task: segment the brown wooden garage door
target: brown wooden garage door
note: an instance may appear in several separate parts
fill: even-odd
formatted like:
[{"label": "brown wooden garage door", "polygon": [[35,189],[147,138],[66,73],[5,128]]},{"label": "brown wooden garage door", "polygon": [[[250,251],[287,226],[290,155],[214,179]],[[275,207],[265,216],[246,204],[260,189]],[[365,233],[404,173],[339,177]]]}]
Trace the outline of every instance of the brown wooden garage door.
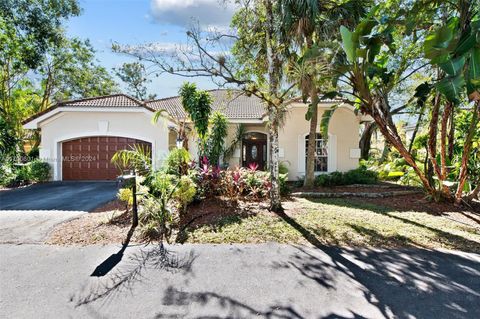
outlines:
[{"label": "brown wooden garage door", "polygon": [[63,180],[114,180],[119,174],[119,170],[110,161],[115,152],[122,149],[130,149],[131,146],[137,144],[143,144],[151,149],[151,144],[141,140],[119,137],[111,137],[99,136],[95,137],[82,138],[65,142],[62,143],[62,176]]}]

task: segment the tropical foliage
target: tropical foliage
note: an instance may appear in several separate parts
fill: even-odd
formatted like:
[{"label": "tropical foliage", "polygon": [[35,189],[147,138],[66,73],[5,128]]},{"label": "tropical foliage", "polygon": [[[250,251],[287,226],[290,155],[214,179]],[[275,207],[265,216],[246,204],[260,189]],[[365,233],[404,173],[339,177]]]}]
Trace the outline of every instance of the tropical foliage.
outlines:
[{"label": "tropical foliage", "polygon": [[[460,204],[466,184],[473,185],[478,182],[468,178],[468,164],[472,148],[474,131],[478,121],[480,100],[478,94],[477,52],[478,14],[473,1],[458,1],[454,4],[429,1],[408,2],[402,3],[402,10],[392,11],[388,4],[375,6],[367,17],[362,20],[352,31],[342,25],[340,29],[344,54],[332,68],[333,82],[340,90],[336,93],[346,98],[361,112],[370,115],[388,143],[395,148],[415,173],[426,191],[435,199],[455,200]],[[402,140],[394,123],[390,98],[406,79],[420,70],[432,73],[428,81],[417,86],[409,101],[410,105],[414,103],[422,112],[430,111],[428,147],[428,159],[433,170],[425,170],[418,164],[417,159]],[[453,153],[447,154],[447,134],[455,134],[455,115],[466,109],[472,116],[468,128],[462,138],[465,142],[460,161],[460,169],[457,174],[451,175],[454,171],[450,164],[454,161]],[[451,19],[441,19],[444,12],[452,13]]]},{"label": "tropical foliage", "polygon": [[16,163],[19,157],[25,153],[23,145],[24,140],[29,139],[34,149],[38,146],[40,139],[39,131],[27,135],[21,125],[21,121],[63,99],[78,97],[87,97],[111,93],[116,90],[116,85],[107,71],[97,63],[94,51],[88,40],[67,37],[64,28],[66,20],[80,14],[80,8],[76,0],[54,0],[50,1],[30,0],[2,0],[0,6],[0,162]]},{"label": "tropical foliage", "polygon": [[25,185],[37,182],[43,182],[48,181],[51,172],[51,168],[48,163],[37,160],[30,162],[26,164],[10,164],[6,163],[0,166],[0,186],[10,187],[14,187],[18,186]]}]

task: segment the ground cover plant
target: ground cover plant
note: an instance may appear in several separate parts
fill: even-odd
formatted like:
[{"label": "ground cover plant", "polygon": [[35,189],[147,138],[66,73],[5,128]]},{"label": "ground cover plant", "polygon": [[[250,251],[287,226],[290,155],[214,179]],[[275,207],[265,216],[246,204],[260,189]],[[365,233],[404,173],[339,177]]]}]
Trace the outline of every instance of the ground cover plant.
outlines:
[{"label": "ground cover plant", "polygon": [[[285,214],[276,214],[268,211],[268,201],[233,200],[223,197],[216,197],[208,201],[192,203],[172,235],[172,240],[183,243],[261,243],[271,241],[285,243],[334,245],[345,247],[372,247],[383,248],[398,247],[445,248],[480,253],[480,207],[476,206],[477,212],[460,210],[450,204],[430,202],[420,194],[392,198],[372,199],[341,198],[335,199],[291,199],[284,201]],[[109,243],[118,241],[128,229],[128,221],[116,215],[109,223],[112,207],[105,207],[109,212],[89,214],[57,228],[49,239],[52,244],[76,244]],[[142,237],[134,237],[134,241],[143,241]],[[124,210],[120,204],[117,211]]]}]

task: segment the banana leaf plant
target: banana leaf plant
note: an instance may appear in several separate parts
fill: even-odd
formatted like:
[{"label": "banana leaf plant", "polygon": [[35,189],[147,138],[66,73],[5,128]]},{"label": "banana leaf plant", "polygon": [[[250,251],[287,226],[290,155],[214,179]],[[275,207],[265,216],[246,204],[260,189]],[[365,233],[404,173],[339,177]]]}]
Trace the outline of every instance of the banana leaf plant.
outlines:
[{"label": "banana leaf plant", "polygon": [[[429,182],[423,171],[419,168],[414,158],[403,143],[393,120],[389,99],[389,95],[403,79],[405,71],[410,67],[409,63],[414,59],[412,53],[418,45],[414,38],[406,45],[404,40],[400,33],[399,29],[406,26],[396,17],[383,16],[379,18],[379,7],[375,7],[367,18],[363,19],[353,31],[343,26],[339,28],[342,40],[343,54],[332,67],[333,79],[333,85],[340,89],[335,92],[329,93],[330,97],[333,95],[340,96],[362,113],[371,116],[379,129],[389,143],[398,150],[419,177],[426,191],[432,194],[436,191]],[[325,113],[322,126],[327,125],[328,119],[333,111]]]},{"label": "banana leaf plant", "polygon": [[[370,115],[385,138],[397,150],[416,173],[428,193],[437,200],[443,198],[452,199],[451,189],[452,181],[447,179],[449,160],[446,155],[446,140],[447,124],[454,125],[455,106],[468,99],[474,104],[471,125],[465,138],[464,150],[461,161],[462,166],[454,184],[458,185],[454,198],[460,203],[468,174],[468,161],[472,143],[473,133],[477,124],[480,110],[479,77],[480,72],[479,25],[478,11],[472,5],[472,0],[458,1],[455,14],[444,25],[434,28],[435,22],[425,22],[415,31],[412,27],[412,18],[417,13],[400,10],[397,15],[381,16],[378,12],[378,7],[352,31],[344,27],[340,28],[344,55],[333,68],[336,74],[332,81],[339,89],[337,94],[348,98],[349,102],[364,114]],[[417,88],[410,101],[416,100],[418,107],[424,108],[430,97],[434,94],[429,134],[429,154],[438,183],[433,183],[419,167],[414,157],[401,140],[393,120],[393,114],[389,100],[389,94],[406,78],[417,71],[415,64],[422,60],[427,61],[426,65],[432,70],[438,69],[439,76],[430,83],[424,83]],[[422,48],[423,56],[405,54],[405,42],[409,42],[411,47]],[[438,127],[441,123],[440,136],[440,155],[437,150]],[[420,41],[415,32],[427,34],[424,41]],[[442,4],[435,4],[440,12]],[[444,108],[440,114],[441,104]]]},{"label": "banana leaf plant", "polygon": [[[473,104],[470,125],[464,137],[464,144],[460,162],[460,166],[455,194],[455,201],[459,204],[465,191],[472,189],[472,183],[468,181],[469,173],[469,158],[471,157],[475,131],[478,125],[480,114],[480,15],[478,9],[473,7],[474,1],[464,0],[458,2],[458,7],[461,14],[450,18],[442,25],[434,29],[426,38],[424,45],[425,56],[433,66],[438,67],[444,76],[435,84],[435,89],[448,101],[443,112],[448,113],[453,113],[455,107],[463,104],[463,108],[468,107],[464,101],[468,99]],[[453,161],[447,157],[442,147],[441,157],[442,165],[440,172],[445,179],[446,171],[443,167],[447,161]],[[435,106],[432,112],[434,120],[438,120],[439,106]],[[480,181],[473,181],[477,185],[473,193],[478,193]],[[434,141],[431,133],[431,144],[433,149]],[[470,193],[465,197],[472,197]],[[442,121],[442,130],[444,123]]]}]

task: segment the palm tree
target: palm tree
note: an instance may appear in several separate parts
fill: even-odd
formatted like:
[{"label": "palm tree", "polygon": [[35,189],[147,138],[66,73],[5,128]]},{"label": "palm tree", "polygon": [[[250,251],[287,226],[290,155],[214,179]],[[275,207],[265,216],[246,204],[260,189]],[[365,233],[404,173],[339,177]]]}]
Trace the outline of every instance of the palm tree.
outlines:
[{"label": "palm tree", "polygon": [[365,9],[371,1],[367,0],[353,0],[346,2],[330,2],[315,0],[281,0],[280,10],[284,20],[283,35],[287,39],[291,39],[298,48],[299,54],[292,54],[295,58],[291,65],[289,74],[291,80],[295,81],[305,101],[309,100],[310,104],[305,118],[310,121],[310,129],[308,141],[305,182],[304,186],[309,187],[313,186],[314,182],[316,136],[318,121],[318,109],[320,89],[326,88],[326,74],[328,62],[338,45],[335,41],[339,39],[338,29],[339,25],[346,25],[355,24],[365,13]]}]

